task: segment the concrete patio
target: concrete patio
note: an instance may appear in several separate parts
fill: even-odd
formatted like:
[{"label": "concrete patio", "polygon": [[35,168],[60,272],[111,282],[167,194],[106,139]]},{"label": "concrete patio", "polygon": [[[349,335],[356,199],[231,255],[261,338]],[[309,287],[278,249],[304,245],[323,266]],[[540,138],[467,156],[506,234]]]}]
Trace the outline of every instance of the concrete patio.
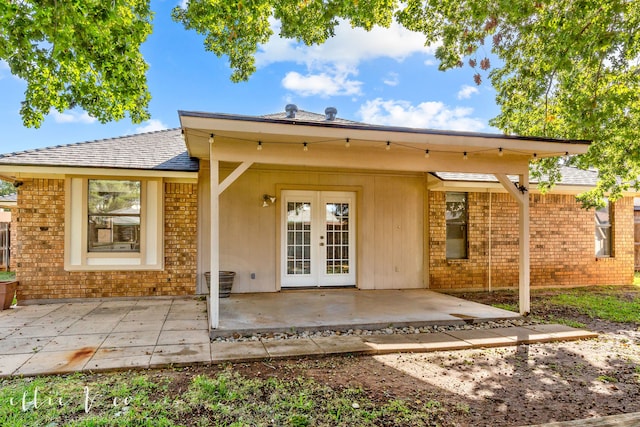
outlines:
[{"label": "concrete patio", "polygon": [[328,289],[324,290],[301,290],[254,294],[236,294],[228,298],[220,299],[220,327],[211,332],[212,337],[221,336],[229,336],[234,333],[247,334],[270,332],[285,332],[295,330],[315,330],[380,329],[392,325],[396,327],[412,326],[417,327],[433,325],[451,325],[496,320],[520,318],[517,313],[457,298],[449,295],[422,289],[408,290],[381,290]]},{"label": "concrete patio", "polygon": [[[482,347],[508,346],[526,343],[592,338],[597,334],[560,325],[545,325],[452,331],[435,333],[315,337],[291,339],[263,339],[240,342],[210,342],[205,300],[192,298],[159,298],[128,300],[117,299],[20,306],[0,312],[0,377],[56,374],[72,372],[154,368],[174,366],[337,354],[380,354],[394,352],[420,352]],[[324,291],[234,296],[220,303],[227,311],[233,308],[244,311],[234,313],[234,323],[226,323],[227,333],[232,325],[241,325],[239,313],[257,309],[242,325],[249,326],[248,321],[280,328],[276,314],[284,313],[281,301],[298,304],[289,308],[289,313],[302,316],[294,323],[298,328],[325,329],[339,325],[353,327],[380,324],[372,321],[375,313],[367,313],[377,304],[388,309],[374,317],[384,320],[384,326],[413,322],[424,324],[476,321],[480,319],[518,317],[515,313],[466,302],[453,297],[439,298],[440,319],[434,314],[428,314],[431,308],[417,291],[384,291],[377,293],[379,299],[366,292]],[[336,304],[336,307],[319,307],[318,302]],[[396,296],[394,301],[384,301],[391,296]],[[403,314],[400,305],[406,304]],[[415,317],[421,311],[423,316]]]}]

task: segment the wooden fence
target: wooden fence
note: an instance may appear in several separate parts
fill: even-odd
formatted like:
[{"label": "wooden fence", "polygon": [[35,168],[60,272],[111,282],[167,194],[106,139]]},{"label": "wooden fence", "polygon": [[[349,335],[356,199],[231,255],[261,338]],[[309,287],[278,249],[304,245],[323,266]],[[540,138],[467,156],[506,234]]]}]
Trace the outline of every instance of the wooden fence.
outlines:
[{"label": "wooden fence", "polygon": [[10,223],[0,223],[0,271],[4,271],[9,269],[10,263]]}]

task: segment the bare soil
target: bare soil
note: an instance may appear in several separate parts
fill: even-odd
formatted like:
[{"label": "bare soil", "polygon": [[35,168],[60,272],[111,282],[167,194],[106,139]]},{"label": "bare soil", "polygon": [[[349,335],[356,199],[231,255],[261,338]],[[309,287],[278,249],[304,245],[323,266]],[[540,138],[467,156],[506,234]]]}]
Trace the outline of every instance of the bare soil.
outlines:
[{"label": "bare soil", "polygon": [[[299,377],[307,377],[334,388],[359,387],[374,401],[383,404],[393,399],[407,399],[411,408],[423,408],[426,402],[438,401],[444,409],[441,421],[444,426],[519,426],[634,412],[640,412],[640,313],[638,323],[621,324],[588,317],[572,309],[544,304],[546,294],[532,297],[532,311],[537,317],[555,319],[562,318],[582,322],[590,329],[600,333],[600,338],[584,341],[523,345],[512,347],[413,354],[395,354],[380,356],[349,356],[234,364],[229,367],[248,377],[291,379]],[[185,391],[195,373],[213,374],[224,367],[199,367],[171,373],[175,377],[172,386],[175,392]],[[466,298],[485,303],[515,303],[516,293],[462,294]],[[387,425],[395,425],[391,419]]]}]

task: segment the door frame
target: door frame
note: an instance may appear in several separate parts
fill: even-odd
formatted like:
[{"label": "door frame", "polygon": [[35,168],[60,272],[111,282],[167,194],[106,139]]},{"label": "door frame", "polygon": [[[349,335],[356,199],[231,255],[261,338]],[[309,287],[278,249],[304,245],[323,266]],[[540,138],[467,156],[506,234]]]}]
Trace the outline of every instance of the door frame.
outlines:
[{"label": "door frame", "polygon": [[[283,210],[281,204],[283,201],[281,196],[283,191],[295,190],[308,191],[345,192],[350,192],[355,193],[355,226],[353,231],[355,238],[355,260],[356,264],[355,287],[360,288],[361,269],[357,267],[363,264],[361,257],[362,251],[360,245],[361,241],[360,226],[363,216],[363,194],[364,188],[360,185],[328,185],[284,184],[280,183],[276,185],[276,191],[277,199],[276,204],[275,245],[274,249],[276,254],[274,267],[275,273],[275,287],[277,292],[283,290],[282,285],[282,245],[281,241],[283,220],[282,215]],[[312,288],[320,290],[327,288],[323,287]],[[286,288],[283,289],[287,291],[294,288]]]},{"label": "door frame", "polygon": [[[281,256],[281,286],[289,289],[304,288],[354,287],[356,282],[357,264],[356,254],[357,250],[356,231],[357,223],[356,192],[316,190],[285,190],[279,194],[283,203],[279,206],[281,210],[282,231],[279,235]],[[309,214],[309,250],[308,257],[310,265],[309,274],[287,275],[288,261],[288,247],[289,231],[287,227],[288,217],[287,202],[308,202],[311,208]],[[349,265],[347,274],[327,274],[327,249],[330,245],[329,239],[331,232],[327,230],[328,222],[327,205],[335,203],[340,204],[345,203],[349,204],[348,223],[348,242],[347,246]],[[339,235],[345,232],[339,231]],[[284,283],[286,278],[288,283]]]}]

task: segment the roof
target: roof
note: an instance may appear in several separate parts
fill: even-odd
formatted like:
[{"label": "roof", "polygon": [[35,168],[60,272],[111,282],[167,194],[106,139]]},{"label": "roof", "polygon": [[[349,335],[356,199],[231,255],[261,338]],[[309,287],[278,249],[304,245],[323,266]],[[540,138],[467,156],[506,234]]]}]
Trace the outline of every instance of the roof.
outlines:
[{"label": "roof", "polygon": [[286,112],[282,112],[271,114],[258,116],[265,119],[271,119],[295,121],[306,122],[314,122],[330,124],[334,123],[343,124],[366,125],[365,123],[348,120],[337,117],[333,120],[327,120],[325,115],[315,113],[302,110],[297,110],[294,118],[288,118]]},{"label": "roof", "polygon": [[[562,177],[558,185],[596,186],[598,177],[597,172],[592,170],[583,170],[573,167],[563,166],[560,168]],[[498,181],[493,174],[454,173],[450,172],[434,172],[433,175],[444,181],[475,182],[497,183]],[[508,176],[511,180],[517,181],[517,177]],[[537,183],[537,180],[531,178],[530,183]]]},{"label": "roof", "polygon": [[298,122],[311,126],[331,128],[356,129],[383,132],[392,132],[408,134],[453,136],[522,141],[533,141],[562,144],[569,144],[581,146],[588,146],[593,141],[585,140],[561,139],[544,137],[526,136],[476,132],[418,128],[398,126],[377,125],[341,119],[327,120],[324,115],[298,110],[295,118],[288,118],[285,112],[259,116],[242,115],[234,114],[179,110],[178,114],[181,118],[185,117],[261,123],[267,123],[294,124]]},{"label": "roof", "polygon": [[187,153],[180,129],[165,130],[113,138],[43,148],[6,154],[0,154],[0,165],[49,166],[74,167],[91,167],[125,169],[159,170],[174,171],[195,172],[199,170],[199,163],[197,159],[191,158]]}]

